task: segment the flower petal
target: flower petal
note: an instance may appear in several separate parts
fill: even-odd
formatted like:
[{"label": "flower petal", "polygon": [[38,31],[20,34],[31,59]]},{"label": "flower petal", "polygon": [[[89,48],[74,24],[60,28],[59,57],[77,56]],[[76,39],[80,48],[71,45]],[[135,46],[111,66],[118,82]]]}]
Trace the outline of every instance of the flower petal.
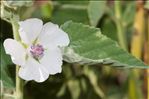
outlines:
[{"label": "flower petal", "polygon": [[63,31],[63,30],[58,27],[58,25],[56,25],[50,22],[46,23],[43,27],[42,31],[39,37],[39,39],[40,43],[46,46],[53,48],[53,47],[62,46],[68,46],[69,42],[70,42],[69,39],[68,34]]},{"label": "flower petal", "polygon": [[12,58],[13,63],[20,65],[23,65],[25,62],[25,56],[26,52],[25,54],[25,49],[20,43],[13,39],[6,39],[4,42],[4,46],[6,53],[6,54],[10,54],[11,56],[11,60]]},{"label": "flower petal", "polygon": [[53,74],[60,73],[62,70],[62,56],[61,52],[59,48],[54,48],[56,49],[47,49],[44,53],[45,55],[41,58],[40,62],[49,73],[49,74]]},{"label": "flower petal", "polygon": [[37,37],[40,33],[42,29],[43,23],[40,19],[34,18],[30,18],[32,19],[28,19],[24,21],[19,22],[20,27],[19,30],[20,36],[23,42],[27,44],[31,44]]},{"label": "flower petal", "polygon": [[37,82],[42,82],[46,80],[47,78],[48,80],[49,74],[45,68],[34,59],[30,57],[29,57],[25,65],[26,66],[21,67],[19,71],[19,76],[23,79],[28,81],[33,80],[35,80]]}]

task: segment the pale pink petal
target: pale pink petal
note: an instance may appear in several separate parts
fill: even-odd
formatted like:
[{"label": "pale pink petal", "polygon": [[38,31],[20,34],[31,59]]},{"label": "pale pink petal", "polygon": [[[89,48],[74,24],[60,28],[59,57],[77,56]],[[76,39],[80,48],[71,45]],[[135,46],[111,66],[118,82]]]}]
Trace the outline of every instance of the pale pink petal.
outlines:
[{"label": "pale pink petal", "polygon": [[48,71],[37,61],[34,59],[30,57],[29,57],[26,63],[23,67],[20,68],[19,72],[19,76],[23,79],[27,81],[33,80],[37,82],[42,82],[48,79],[49,75]]},{"label": "pale pink petal", "polygon": [[26,56],[25,48],[21,45],[22,44],[17,41],[13,39],[6,39],[4,42],[4,46],[6,53],[7,54],[11,55],[11,60],[12,58],[13,63],[20,65],[24,65],[25,61],[25,54]]},{"label": "pale pink petal", "polygon": [[24,21],[19,22],[20,27],[19,28],[19,33],[21,38],[23,42],[30,45],[31,43],[32,45],[32,43],[37,37],[40,33],[42,29],[43,25],[43,24],[42,20],[35,18],[30,18],[32,19],[28,19]]},{"label": "pale pink petal", "polygon": [[54,48],[56,49],[48,49],[44,52],[44,56],[40,61],[40,62],[49,73],[50,74],[52,74],[61,73],[62,69],[62,56],[61,52],[59,48]]},{"label": "pale pink petal", "polygon": [[51,48],[59,46],[68,46],[69,42],[70,42],[69,39],[68,34],[63,31],[63,30],[58,27],[58,25],[56,25],[50,22],[46,23],[43,27],[42,31],[39,37],[39,42],[45,46],[47,47],[47,46]]}]

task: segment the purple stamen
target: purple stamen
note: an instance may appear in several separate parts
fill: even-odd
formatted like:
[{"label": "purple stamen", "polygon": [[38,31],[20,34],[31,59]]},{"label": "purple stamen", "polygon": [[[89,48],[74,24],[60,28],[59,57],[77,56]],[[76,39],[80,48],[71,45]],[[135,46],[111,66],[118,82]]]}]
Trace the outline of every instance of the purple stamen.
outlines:
[{"label": "purple stamen", "polygon": [[44,49],[42,45],[38,44],[36,45],[32,45],[30,51],[31,55],[36,59],[39,59],[43,57],[44,53]]}]

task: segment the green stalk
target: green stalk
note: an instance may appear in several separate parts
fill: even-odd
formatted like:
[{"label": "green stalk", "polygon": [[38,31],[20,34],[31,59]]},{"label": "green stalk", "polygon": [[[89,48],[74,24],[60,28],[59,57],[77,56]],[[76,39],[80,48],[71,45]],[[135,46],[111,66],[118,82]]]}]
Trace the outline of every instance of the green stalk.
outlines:
[{"label": "green stalk", "polygon": [[117,29],[117,34],[119,43],[122,48],[127,51],[127,45],[125,32],[122,24],[121,17],[121,1],[115,1],[114,3],[114,7],[116,20],[115,21]]},{"label": "green stalk", "polygon": [[[23,99],[23,89],[24,81],[18,76],[19,68],[20,68],[17,64],[16,67],[16,99]],[[14,20],[11,20],[13,31],[13,35],[15,40],[20,41],[20,39],[18,31],[18,26],[19,28],[17,21],[13,19]]]},{"label": "green stalk", "polygon": [[19,26],[16,20],[14,19],[11,20],[13,32],[13,36],[15,40],[20,41],[20,38],[18,30]]},{"label": "green stalk", "polygon": [[[142,55],[142,49],[144,41],[144,23],[145,25],[144,21],[145,23],[144,16],[144,11],[143,6],[141,2],[137,2],[137,11],[135,16],[134,25],[134,29],[136,30],[132,37],[131,46],[131,54],[135,56],[136,58],[141,59]],[[142,94],[141,87],[138,82],[139,80],[140,72],[141,71],[137,69],[133,69],[131,72],[130,78],[129,81],[129,99],[139,99],[143,97]]]},{"label": "green stalk", "polygon": [[[115,1],[114,3],[114,7],[116,20],[115,21],[117,29],[117,34],[120,46],[125,50],[128,51],[127,44],[127,40],[126,42],[127,38],[126,40],[125,28],[122,23],[123,21],[121,19],[122,15],[121,14],[121,1]],[[140,88],[135,88],[138,86],[136,80],[137,82],[136,78],[136,74],[137,75],[134,70],[132,71],[130,71],[129,86],[129,99],[137,99],[138,94],[135,93],[139,92],[136,90]],[[134,44],[136,45],[135,42]]]},{"label": "green stalk", "polygon": [[19,78],[18,74],[19,70],[19,66],[17,64],[16,69],[16,99],[23,99],[23,93],[24,81],[20,78]]}]

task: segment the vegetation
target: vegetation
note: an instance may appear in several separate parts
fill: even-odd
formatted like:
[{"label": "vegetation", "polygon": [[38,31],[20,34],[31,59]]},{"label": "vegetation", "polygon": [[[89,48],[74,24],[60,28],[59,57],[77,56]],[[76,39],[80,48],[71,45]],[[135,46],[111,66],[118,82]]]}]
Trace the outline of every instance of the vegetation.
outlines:
[{"label": "vegetation", "polygon": [[[25,99],[149,99],[149,38],[149,0],[126,1],[122,0],[117,1],[111,0],[96,1],[90,0],[49,0],[18,1],[16,0],[12,1],[6,0],[1,2],[1,37],[1,53],[0,51],[1,59],[1,80],[1,95],[2,99],[21,99],[15,97],[20,91],[24,98]],[[70,43],[68,47],[62,48],[64,62],[62,67],[63,69],[62,73],[54,75],[50,75],[48,80],[42,83],[38,83],[34,81],[27,82],[22,80],[16,75],[18,68],[12,62],[10,56],[6,54],[3,45],[3,41],[7,38],[11,38],[20,39],[17,33],[18,29],[18,21],[27,19],[29,18],[38,18],[42,19],[45,23],[50,21],[54,23],[59,25],[61,29],[68,33],[70,39]]]}]

